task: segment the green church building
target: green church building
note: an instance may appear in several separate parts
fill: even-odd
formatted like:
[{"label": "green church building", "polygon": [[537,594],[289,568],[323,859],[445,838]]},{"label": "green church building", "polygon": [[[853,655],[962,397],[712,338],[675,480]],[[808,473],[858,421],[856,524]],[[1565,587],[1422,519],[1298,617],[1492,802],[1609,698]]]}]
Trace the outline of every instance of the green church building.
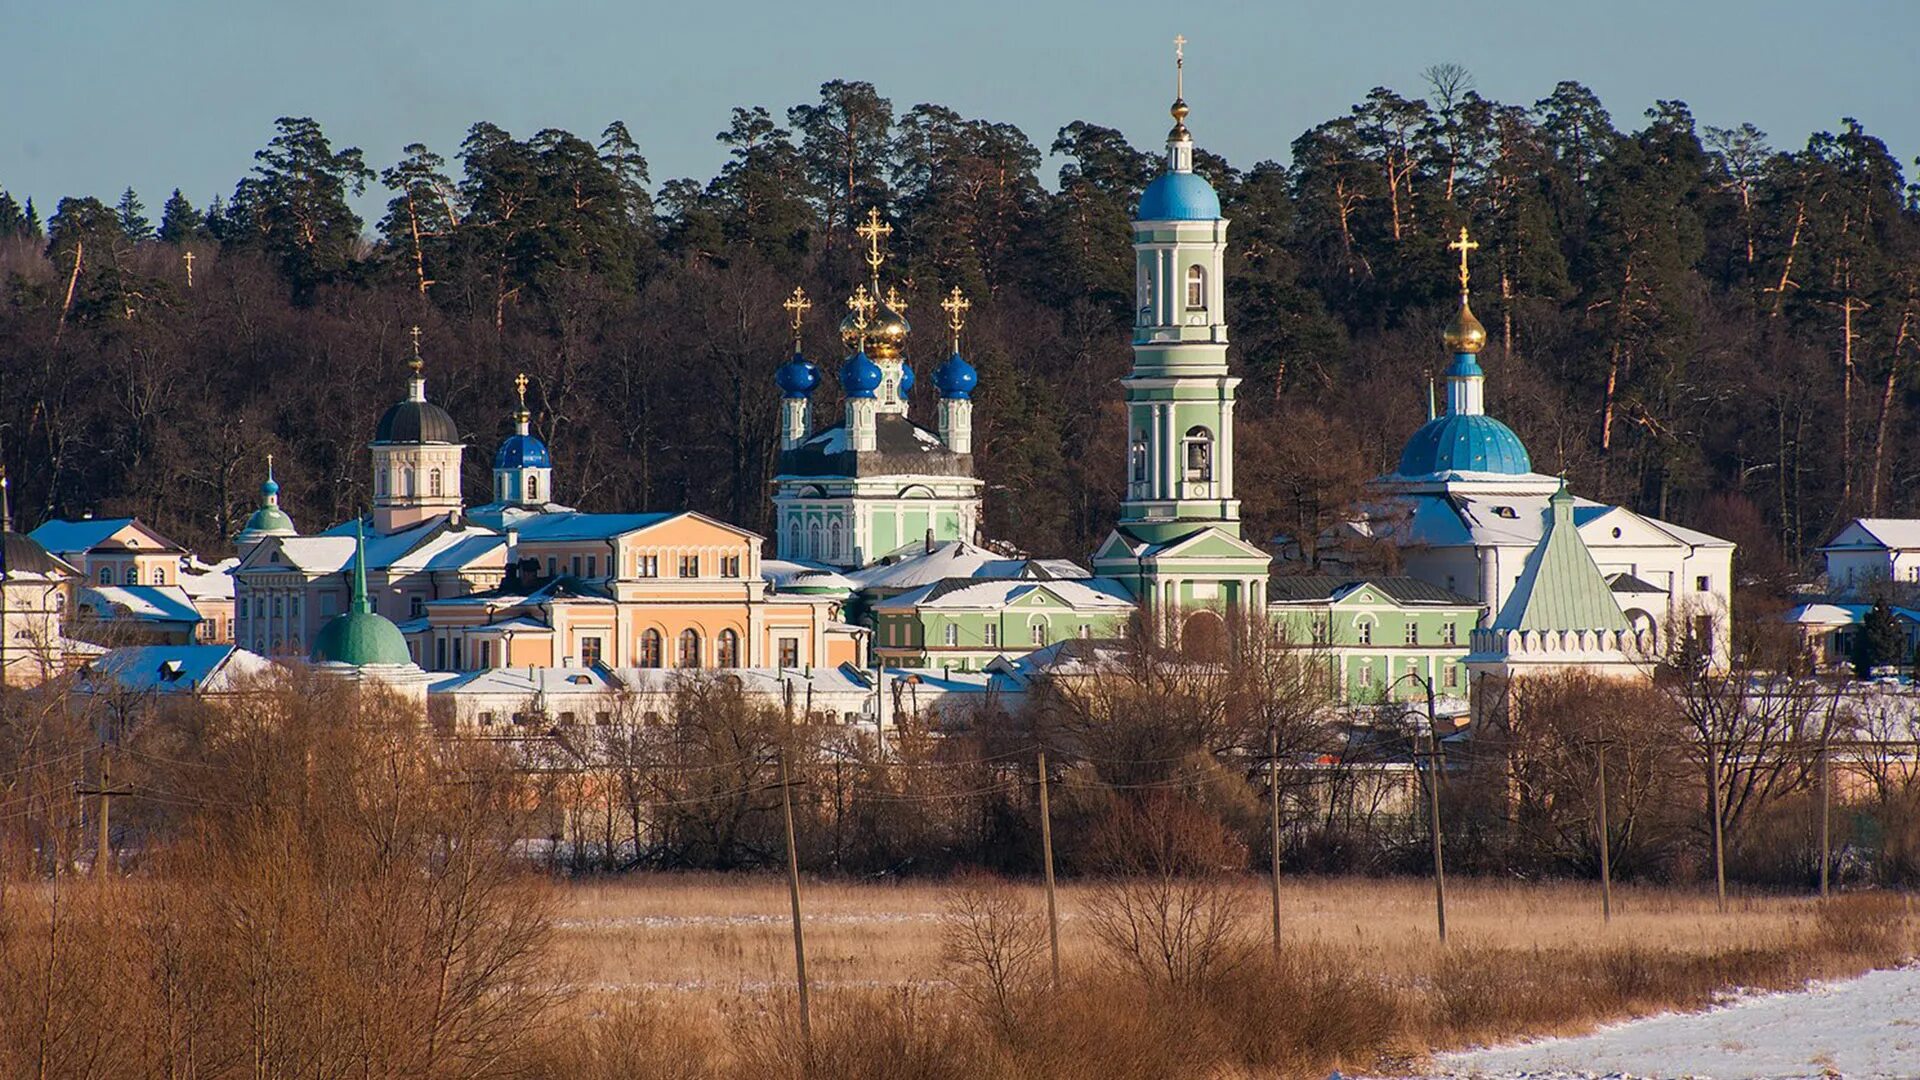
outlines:
[{"label": "green church building", "polygon": [[1466,698],[1469,685],[1467,667],[1471,637],[1481,614],[1478,602],[1415,578],[1400,576],[1351,579],[1329,576],[1282,576],[1271,580],[1269,612],[1291,643],[1315,650],[1314,662],[1326,664],[1330,685],[1342,703],[1357,705],[1424,700],[1428,680],[1437,698]]}]

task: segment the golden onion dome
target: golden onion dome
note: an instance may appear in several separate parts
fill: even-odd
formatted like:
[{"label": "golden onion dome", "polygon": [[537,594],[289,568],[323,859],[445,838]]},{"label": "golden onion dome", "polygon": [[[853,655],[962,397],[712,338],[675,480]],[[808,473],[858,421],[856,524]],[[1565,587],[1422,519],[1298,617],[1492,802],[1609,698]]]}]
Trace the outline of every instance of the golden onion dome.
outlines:
[{"label": "golden onion dome", "polygon": [[1181,97],[1176,99],[1170,109],[1170,114],[1175,121],[1175,125],[1169,134],[1170,141],[1183,141],[1191,137],[1184,123],[1191,110]]},{"label": "golden onion dome", "polygon": [[1487,333],[1484,327],[1471,311],[1466,297],[1462,296],[1457,315],[1444,331],[1444,340],[1449,350],[1455,353],[1478,354],[1486,344]]},{"label": "golden onion dome", "polygon": [[[910,327],[905,317],[893,307],[884,303],[879,305],[865,327],[865,350],[870,358],[875,360],[896,359],[903,355]],[[849,354],[861,348],[862,332],[855,314],[850,313],[840,322],[839,331],[844,346]]]}]

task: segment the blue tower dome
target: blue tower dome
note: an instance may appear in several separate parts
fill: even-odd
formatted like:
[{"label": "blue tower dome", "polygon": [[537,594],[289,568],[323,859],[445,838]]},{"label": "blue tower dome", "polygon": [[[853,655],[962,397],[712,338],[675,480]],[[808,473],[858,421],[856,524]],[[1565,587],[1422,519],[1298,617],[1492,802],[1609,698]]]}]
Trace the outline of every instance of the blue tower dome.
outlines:
[{"label": "blue tower dome", "polygon": [[809,361],[797,351],[790,360],[775,371],[775,383],[786,398],[802,398],[810,396],[821,380],[818,366]]},{"label": "blue tower dome", "polygon": [[1472,472],[1520,475],[1532,472],[1529,454],[1518,436],[1501,421],[1483,414],[1451,414],[1428,420],[1408,440],[1400,460],[1398,474],[1409,477],[1437,475],[1452,472]]},{"label": "blue tower dome", "polygon": [[277,496],[281,488],[269,473],[268,478],[264,481],[261,487],[261,493],[265,496]]},{"label": "blue tower dome", "polygon": [[942,397],[952,399],[969,399],[973,390],[978,384],[977,370],[956,350],[935,373],[936,383]]},{"label": "blue tower dome", "polygon": [[884,379],[884,374],[881,368],[866,356],[865,351],[857,351],[844,362],[838,374],[844,395],[849,398],[872,398]]},{"label": "blue tower dome", "polygon": [[548,448],[538,437],[524,433],[517,433],[504,440],[496,452],[493,468],[497,470],[510,470],[524,468],[551,468],[552,464]]},{"label": "blue tower dome", "polygon": [[1135,218],[1140,221],[1173,220],[1213,220],[1221,217],[1221,205],[1217,194],[1206,178],[1191,172],[1169,171],[1163,173],[1151,182],[1142,195]]},{"label": "blue tower dome", "polygon": [[914,369],[909,365],[902,363],[898,392],[902,399],[906,397],[916,382],[916,375]]}]

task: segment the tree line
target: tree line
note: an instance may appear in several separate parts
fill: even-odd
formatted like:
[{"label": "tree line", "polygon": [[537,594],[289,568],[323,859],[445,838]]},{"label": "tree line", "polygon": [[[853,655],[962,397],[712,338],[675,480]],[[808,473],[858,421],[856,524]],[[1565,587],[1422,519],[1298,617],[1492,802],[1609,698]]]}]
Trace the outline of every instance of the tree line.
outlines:
[{"label": "tree line", "polygon": [[[364,445],[379,409],[401,394],[409,324],[425,326],[430,394],[455,414],[471,443],[466,488],[484,491],[487,451],[509,428],[512,373],[529,372],[537,430],[556,450],[562,500],[588,509],[689,507],[764,529],[777,433],[771,370],[790,348],[778,298],[799,283],[819,300],[805,351],[834,362],[837,296],[863,275],[852,225],[873,205],[893,220],[892,269],[922,325],[912,358],[937,363],[946,343],[924,314],[955,284],[977,297],[964,347],[982,374],[975,450],[989,487],[987,531],[1034,552],[1087,552],[1111,524],[1120,495],[1124,419],[1114,381],[1127,371],[1132,275],[1127,218],[1158,160],[1111,128],[1075,120],[1044,147],[1062,163],[1048,185],[1042,148],[1019,129],[927,103],[899,109],[872,84],[836,79],[785,112],[740,106],[717,137],[729,156],[716,177],[653,182],[642,146],[619,121],[590,138],[551,128],[522,137],[481,121],[449,155],[417,143],[380,169],[307,118],[285,118],[230,196],[200,208],[175,190],[153,220],[138,194],[63,197],[49,216],[0,193],[0,351],[8,374],[0,430],[22,517],[135,512],[190,545],[216,551],[251,507],[264,453],[277,451],[283,502],[305,528],[341,519],[369,497]],[[1424,411],[1456,285],[1446,241],[1464,224],[1478,237],[1474,306],[1488,327],[1489,408],[1517,428],[1542,472],[1565,471],[1579,490],[1739,540],[1748,584],[1776,585],[1845,517],[1913,512],[1914,363],[1920,344],[1920,205],[1886,145],[1854,121],[1778,146],[1754,126],[1704,127],[1676,100],[1621,124],[1584,85],[1564,81],[1531,105],[1482,98],[1463,69],[1430,68],[1418,98],[1384,88],[1294,139],[1288,164],[1197,155],[1231,219],[1228,301],[1242,386],[1241,493],[1254,537],[1314,537],[1388,467]],[[391,195],[378,222],[360,220],[349,198],[374,187]]]}]

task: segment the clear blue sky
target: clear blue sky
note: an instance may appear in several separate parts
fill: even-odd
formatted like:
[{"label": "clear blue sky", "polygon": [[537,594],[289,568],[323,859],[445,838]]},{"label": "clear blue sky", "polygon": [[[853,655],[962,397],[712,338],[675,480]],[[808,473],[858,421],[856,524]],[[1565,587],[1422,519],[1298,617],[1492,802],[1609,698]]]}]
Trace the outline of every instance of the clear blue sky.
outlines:
[{"label": "clear blue sky", "polygon": [[[1170,3],[977,0],[936,5],[749,0],[557,0],[541,4],[485,0],[56,0],[0,0],[8,44],[0,61],[0,186],[35,199],[45,217],[62,194],[114,195],[131,183],[153,213],[175,185],[199,205],[231,190],[282,115],[313,115],[338,145],[360,145],[376,170],[398,159],[401,146],[419,139],[450,158],[469,124],[485,118],[521,137],[554,125],[592,138],[610,119],[625,119],[651,162],[653,181],[714,174],[724,155],[713,139],[735,105],[765,104],[779,114],[833,77],[872,80],[900,111],[924,100],[949,105],[967,116],[1016,123],[1044,150],[1058,127],[1077,118],[1122,128],[1141,147],[1158,145],[1167,125],[1170,38],[1188,37],[1188,94],[1197,141],[1242,166],[1285,154],[1301,130],[1342,112],[1376,84],[1424,94],[1420,71],[1439,61],[1465,65],[1483,96],[1530,104],[1563,78],[1587,82],[1626,128],[1657,98],[1686,100],[1702,124],[1756,123],[1782,148],[1853,115],[1887,142],[1911,179],[1920,145],[1920,1],[1902,0],[1601,0],[1576,6],[1549,0]],[[370,219],[386,195],[372,190],[360,206]]]}]

